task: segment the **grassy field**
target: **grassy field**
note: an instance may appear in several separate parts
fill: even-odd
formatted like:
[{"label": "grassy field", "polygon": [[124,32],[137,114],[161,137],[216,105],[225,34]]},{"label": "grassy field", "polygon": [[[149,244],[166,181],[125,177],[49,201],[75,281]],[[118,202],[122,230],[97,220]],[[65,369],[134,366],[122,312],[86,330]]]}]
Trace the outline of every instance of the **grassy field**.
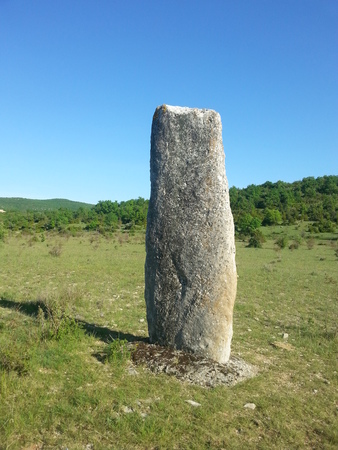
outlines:
[{"label": "grassy field", "polygon": [[[147,337],[146,313],[144,299],[144,234],[129,235],[120,233],[108,238],[90,233],[68,238],[55,235],[38,236],[13,236],[0,243],[0,449],[96,449],[333,449],[338,447],[337,414],[337,318],[338,278],[337,233],[312,239],[303,230],[293,227],[264,228],[267,240],[262,249],[246,248],[246,242],[237,242],[238,290],[234,316],[234,335],[232,352],[258,367],[258,376],[231,388],[221,387],[210,389],[185,384],[167,375],[154,375],[141,367],[132,368],[127,342],[141,340]],[[278,251],[273,241],[283,234],[290,236],[288,246]],[[197,401],[202,406],[194,407],[185,400]],[[292,251],[288,247],[295,241],[300,246]],[[256,409],[244,408],[247,403],[255,403]]]}]

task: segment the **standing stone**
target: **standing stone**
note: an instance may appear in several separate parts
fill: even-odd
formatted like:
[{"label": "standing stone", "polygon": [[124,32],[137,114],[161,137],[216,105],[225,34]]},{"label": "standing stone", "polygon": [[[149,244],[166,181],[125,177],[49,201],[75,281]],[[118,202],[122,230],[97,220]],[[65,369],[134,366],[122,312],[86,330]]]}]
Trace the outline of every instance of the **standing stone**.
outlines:
[{"label": "standing stone", "polygon": [[222,128],[220,115],[213,110],[184,108],[162,105],[156,109],[152,122],[150,171],[151,179],[151,193],[147,221],[145,279],[145,294],[150,342],[187,351],[208,357],[222,363],[228,362],[230,355],[230,348],[233,331],[233,308],[236,294],[237,280],[235,257],[234,226],[229,200],[228,184],[225,173],[225,159],[222,141]]}]

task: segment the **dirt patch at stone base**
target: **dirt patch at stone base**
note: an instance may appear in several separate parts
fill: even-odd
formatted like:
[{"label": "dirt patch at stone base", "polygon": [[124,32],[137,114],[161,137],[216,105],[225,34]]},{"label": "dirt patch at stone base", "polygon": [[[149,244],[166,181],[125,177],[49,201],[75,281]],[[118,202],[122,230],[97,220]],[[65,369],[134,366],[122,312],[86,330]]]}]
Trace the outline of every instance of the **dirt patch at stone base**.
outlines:
[{"label": "dirt patch at stone base", "polygon": [[247,363],[240,358],[232,356],[228,362],[224,364],[220,364],[210,359],[173,349],[143,342],[132,343],[132,360],[134,365],[144,365],[151,371],[156,374],[163,373],[173,376],[180,380],[205,387],[215,387],[220,385],[233,386],[237,383],[253,377],[257,374],[257,368]]}]

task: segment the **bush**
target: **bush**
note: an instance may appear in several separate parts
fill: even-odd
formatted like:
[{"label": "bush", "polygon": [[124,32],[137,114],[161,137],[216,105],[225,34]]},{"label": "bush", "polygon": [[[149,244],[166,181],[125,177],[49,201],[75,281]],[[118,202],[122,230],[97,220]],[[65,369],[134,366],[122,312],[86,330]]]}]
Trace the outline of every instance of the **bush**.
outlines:
[{"label": "bush", "polygon": [[2,370],[8,372],[14,371],[19,375],[24,375],[28,373],[28,363],[29,359],[27,353],[23,351],[14,344],[9,348],[0,349],[0,371]]},{"label": "bush", "polygon": [[1,223],[0,225],[0,241],[3,241],[4,243],[5,239],[5,230],[2,225]]},{"label": "bush", "polygon": [[290,244],[289,249],[291,250],[298,249],[299,247],[299,243],[296,239],[295,241],[292,241],[294,242]]},{"label": "bush", "polygon": [[311,238],[307,240],[307,247],[309,250],[313,249],[315,242],[313,238]]},{"label": "bush", "polygon": [[261,231],[257,229],[253,231],[252,231],[250,239],[247,247],[252,248],[262,248],[262,244],[265,242],[265,238]]},{"label": "bush", "polygon": [[38,308],[38,314],[37,318],[40,329],[40,336],[42,340],[46,339],[51,340],[62,340],[66,338],[71,340],[80,338],[84,333],[83,327],[74,319],[67,314],[66,307],[66,298],[62,297],[58,298],[56,297],[48,297],[43,301],[41,303]]},{"label": "bush", "polygon": [[57,244],[59,245],[54,246],[49,252],[50,255],[54,257],[58,257],[60,256],[62,252],[62,248],[61,244]]},{"label": "bush", "polygon": [[319,232],[323,233],[326,232],[331,233],[335,232],[336,226],[337,225],[333,222],[329,220],[323,220],[325,221],[321,221],[318,225]]},{"label": "bush", "polygon": [[275,245],[280,249],[285,249],[288,243],[288,239],[286,235],[280,237],[275,241]]},{"label": "bush", "polygon": [[105,356],[105,360],[110,363],[112,362],[121,361],[125,361],[130,359],[131,353],[128,347],[128,343],[127,340],[114,339],[111,343],[110,342],[104,350]]},{"label": "bush", "polygon": [[335,232],[336,227],[335,223],[329,220],[321,220],[323,221],[313,223],[308,225],[308,231],[311,233],[322,233],[327,232],[331,233]]}]

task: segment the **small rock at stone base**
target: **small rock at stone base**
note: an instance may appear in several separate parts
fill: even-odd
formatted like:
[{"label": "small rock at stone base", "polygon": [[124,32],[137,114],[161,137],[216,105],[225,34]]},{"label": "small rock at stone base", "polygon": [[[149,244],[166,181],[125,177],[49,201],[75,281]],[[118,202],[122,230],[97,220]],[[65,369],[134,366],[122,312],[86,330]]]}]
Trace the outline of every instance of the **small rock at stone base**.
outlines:
[{"label": "small rock at stone base", "polygon": [[186,402],[190,404],[192,406],[197,407],[201,406],[201,404],[192,400],[186,400]]},{"label": "small rock at stone base", "polygon": [[138,373],[136,369],[133,367],[131,365],[128,369],[128,374],[132,376],[134,376],[138,375]]},{"label": "small rock at stone base", "polygon": [[129,406],[124,406],[122,409],[122,411],[126,414],[132,413],[133,411],[133,409],[128,407]]},{"label": "small rock at stone base", "polygon": [[244,405],[244,408],[246,408],[254,410],[256,407],[257,406],[253,403],[248,403]]}]

